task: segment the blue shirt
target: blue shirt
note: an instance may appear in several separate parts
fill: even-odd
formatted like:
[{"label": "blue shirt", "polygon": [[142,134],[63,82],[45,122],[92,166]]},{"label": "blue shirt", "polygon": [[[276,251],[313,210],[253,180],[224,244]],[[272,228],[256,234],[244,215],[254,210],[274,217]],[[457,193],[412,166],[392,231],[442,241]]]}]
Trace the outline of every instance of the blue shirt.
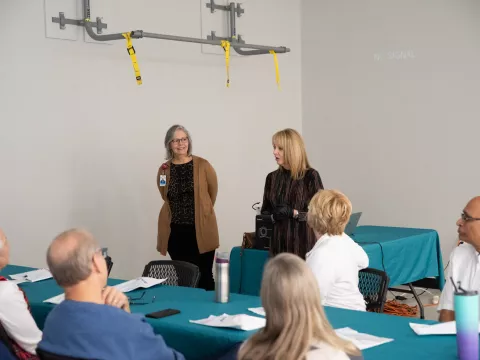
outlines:
[{"label": "blue shirt", "polygon": [[153,329],[146,321],[145,317],[137,314],[131,314],[112,306],[69,300],[65,300],[54,308],[47,317],[43,331],[43,337],[38,346],[40,349],[54,354],[77,358],[103,360],[185,360],[183,355],[168,347],[161,336],[154,333]]}]

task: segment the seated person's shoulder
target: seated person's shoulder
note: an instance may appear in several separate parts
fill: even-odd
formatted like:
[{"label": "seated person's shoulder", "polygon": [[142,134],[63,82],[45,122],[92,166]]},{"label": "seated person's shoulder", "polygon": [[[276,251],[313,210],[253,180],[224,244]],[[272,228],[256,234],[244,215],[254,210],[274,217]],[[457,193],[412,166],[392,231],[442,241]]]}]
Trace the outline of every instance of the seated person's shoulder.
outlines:
[{"label": "seated person's shoulder", "polygon": [[451,261],[455,263],[463,263],[463,262],[476,259],[477,255],[478,255],[474,247],[471,245],[467,243],[461,243],[460,245],[455,248],[452,252],[451,257]]},{"label": "seated person's shoulder", "polygon": [[324,343],[319,343],[308,352],[306,359],[309,360],[350,360],[349,356],[344,352],[329,345]]},{"label": "seated person's shoulder", "polygon": [[[0,281],[0,302],[2,302],[6,300],[13,295],[18,295],[20,291],[20,290],[17,284],[12,281]],[[23,294],[22,297],[23,299]]]}]

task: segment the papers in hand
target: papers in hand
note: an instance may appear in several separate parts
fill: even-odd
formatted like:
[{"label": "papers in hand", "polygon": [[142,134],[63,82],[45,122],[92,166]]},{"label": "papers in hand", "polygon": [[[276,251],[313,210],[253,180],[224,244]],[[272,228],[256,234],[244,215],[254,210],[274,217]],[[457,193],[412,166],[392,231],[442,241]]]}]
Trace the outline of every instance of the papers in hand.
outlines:
[{"label": "papers in hand", "polygon": [[35,270],[17,274],[11,275],[9,276],[18,283],[25,282],[23,281],[35,282],[52,278],[52,275],[49,270],[45,269],[37,269],[39,270]]},{"label": "papers in hand", "polygon": [[263,307],[260,307],[256,308],[248,308],[248,310],[258,315],[265,316],[266,316],[265,311]]},{"label": "papers in hand", "polygon": [[[413,323],[409,324],[413,331],[418,335],[456,335],[456,322],[454,321],[448,322],[440,323],[432,325]],[[480,332],[480,324],[479,326],[479,334]]]},{"label": "papers in hand", "polygon": [[265,319],[244,314],[236,315],[232,315],[224,314],[216,317],[212,315],[205,319],[197,320],[190,320],[190,322],[202,325],[214,327],[224,327],[237,329],[241,330],[248,331],[259,329],[265,327],[266,323]]},{"label": "papers in hand", "polygon": [[[168,279],[158,279],[146,277],[140,277],[138,278],[121,283],[114,286],[112,286],[116,288],[120,291],[125,293],[132,291],[139,288],[149,288],[156,285],[160,284],[166,281]],[[64,299],[64,293],[43,301],[45,302],[55,304],[60,304]]]},{"label": "papers in hand", "polygon": [[131,280],[125,282],[114,286],[116,288],[120,291],[124,292],[124,293],[132,291],[139,288],[149,288],[156,285],[160,284],[166,281],[168,279],[158,279],[147,277],[140,277],[135,279]]},{"label": "papers in hand", "polygon": [[346,327],[347,328],[342,328],[334,330],[338,336],[342,337],[342,338],[351,342],[360,350],[362,350],[377,346],[386,343],[393,341],[393,339],[378,337],[364,333],[360,333],[350,328]]}]

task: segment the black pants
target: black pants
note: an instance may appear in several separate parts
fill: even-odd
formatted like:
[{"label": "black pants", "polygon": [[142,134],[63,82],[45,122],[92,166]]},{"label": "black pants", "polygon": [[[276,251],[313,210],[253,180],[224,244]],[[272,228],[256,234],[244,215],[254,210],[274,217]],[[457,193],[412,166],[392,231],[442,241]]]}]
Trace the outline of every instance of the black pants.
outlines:
[{"label": "black pants", "polygon": [[188,262],[198,266],[201,274],[198,287],[207,290],[214,290],[215,285],[213,277],[212,269],[215,251],[211,251],[206,253],[200,254],[198,248],[195,229],[195,225],[185,225],[171,224],[171,231],[168,244],[168,252],[173,261],[175,260]]}]

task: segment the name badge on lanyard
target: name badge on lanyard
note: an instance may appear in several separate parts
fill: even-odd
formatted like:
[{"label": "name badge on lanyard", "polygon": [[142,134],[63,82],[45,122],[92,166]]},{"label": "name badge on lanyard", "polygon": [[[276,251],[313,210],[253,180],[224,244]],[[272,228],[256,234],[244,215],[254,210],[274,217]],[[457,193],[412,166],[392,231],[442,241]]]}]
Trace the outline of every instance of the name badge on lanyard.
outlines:
[{"label": "name badge on lanyard", "polygon": [[160,178],[159,183],[160,187],[162,187],[166,186],[166,175],[160,175]]}]

